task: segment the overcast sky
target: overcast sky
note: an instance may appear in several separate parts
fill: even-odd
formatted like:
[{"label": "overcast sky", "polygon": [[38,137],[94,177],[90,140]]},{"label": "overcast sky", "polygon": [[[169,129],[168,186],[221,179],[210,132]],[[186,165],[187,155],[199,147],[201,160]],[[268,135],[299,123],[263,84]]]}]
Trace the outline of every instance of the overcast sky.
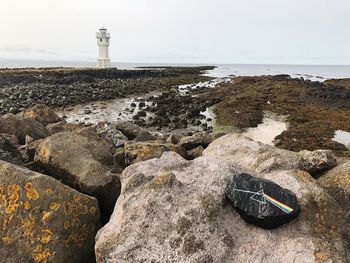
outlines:
[{"label": "overcast sky", "polygon": [[97,55],[95,33],[99,27],[105,26],[111,34],[110,56],[113,62],[146,62],[193,63],[308,64],[350,64],[350,0],[344,0],[58,0],[0,0],[0,58],[93,61]]}]

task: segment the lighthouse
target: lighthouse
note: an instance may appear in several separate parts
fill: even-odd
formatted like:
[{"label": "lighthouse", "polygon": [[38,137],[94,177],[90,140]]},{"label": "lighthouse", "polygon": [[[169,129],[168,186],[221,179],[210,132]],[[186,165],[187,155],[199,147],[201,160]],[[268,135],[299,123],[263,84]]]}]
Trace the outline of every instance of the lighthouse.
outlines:
[{"label": "lighthouse", "polygon": [[109,52],[108,47],[109,49],[110,35],[105,28],[101,28],[96,34],[98,49],[99,47],[99,56],[97,60],[97,67],[100,68],[106,68],[110,66]]}]

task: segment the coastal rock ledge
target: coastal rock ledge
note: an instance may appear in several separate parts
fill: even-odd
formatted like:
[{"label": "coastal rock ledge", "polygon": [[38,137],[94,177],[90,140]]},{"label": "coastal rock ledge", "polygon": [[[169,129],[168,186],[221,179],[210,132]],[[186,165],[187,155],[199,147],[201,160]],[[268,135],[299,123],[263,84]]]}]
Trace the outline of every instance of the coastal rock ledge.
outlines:
[{"label": "coastal rock ledge", "polygon": [[[317,185],[316,180],[307,172],[301,168],[300,158],[294,153],[261,144],[239,135],[226,135],[216,140],[203,152],[203,156],[190,161],[173,152],[164,152],[161,158],[156,158],[127,167],[121,175],[122,190],[110,220],[96,235],[95,254],[98,263],[147,262],[157,263],[170,262],[182,263],[279,262],[348,262],[349,225],[345,213],[339,205],[327,192]],[[245,172],[259,178],[266,179],[274,182],[283,188],[295,193],[301,208],[299,217],[273,230],[266,230],[246,223],[231,205],[225,196],[225,189],[231,177]]]}]

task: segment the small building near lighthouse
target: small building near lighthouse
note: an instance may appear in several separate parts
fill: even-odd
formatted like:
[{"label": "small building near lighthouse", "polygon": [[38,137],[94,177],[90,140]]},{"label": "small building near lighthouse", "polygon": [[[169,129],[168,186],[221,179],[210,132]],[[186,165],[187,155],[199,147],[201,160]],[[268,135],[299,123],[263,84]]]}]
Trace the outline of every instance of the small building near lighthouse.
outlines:
[{"label": "small building near lighthouse", "polygon": [[97,60],[97,67],[100,68],[106,68],[110,67],[109,50],[110,38],[110,34],[106,32],[108,30],[102,27],[96,34],[98,48],[99,50],[99,52]]}]

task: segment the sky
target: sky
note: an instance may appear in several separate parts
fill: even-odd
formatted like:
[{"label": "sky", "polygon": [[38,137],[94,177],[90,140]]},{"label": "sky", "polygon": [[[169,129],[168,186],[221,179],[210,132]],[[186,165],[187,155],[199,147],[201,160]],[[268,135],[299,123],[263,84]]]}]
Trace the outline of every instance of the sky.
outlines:
[{"label": "sky", "polygon": [[59,0],[0,0],[0,59],[22,59],[80,61],[94,61],[97,55],[96,32],[103,25],[111,34],[110,58],[113,62],[171,63],[236,64],[323,64],[350,65],[350,0],[344,0]]}]

